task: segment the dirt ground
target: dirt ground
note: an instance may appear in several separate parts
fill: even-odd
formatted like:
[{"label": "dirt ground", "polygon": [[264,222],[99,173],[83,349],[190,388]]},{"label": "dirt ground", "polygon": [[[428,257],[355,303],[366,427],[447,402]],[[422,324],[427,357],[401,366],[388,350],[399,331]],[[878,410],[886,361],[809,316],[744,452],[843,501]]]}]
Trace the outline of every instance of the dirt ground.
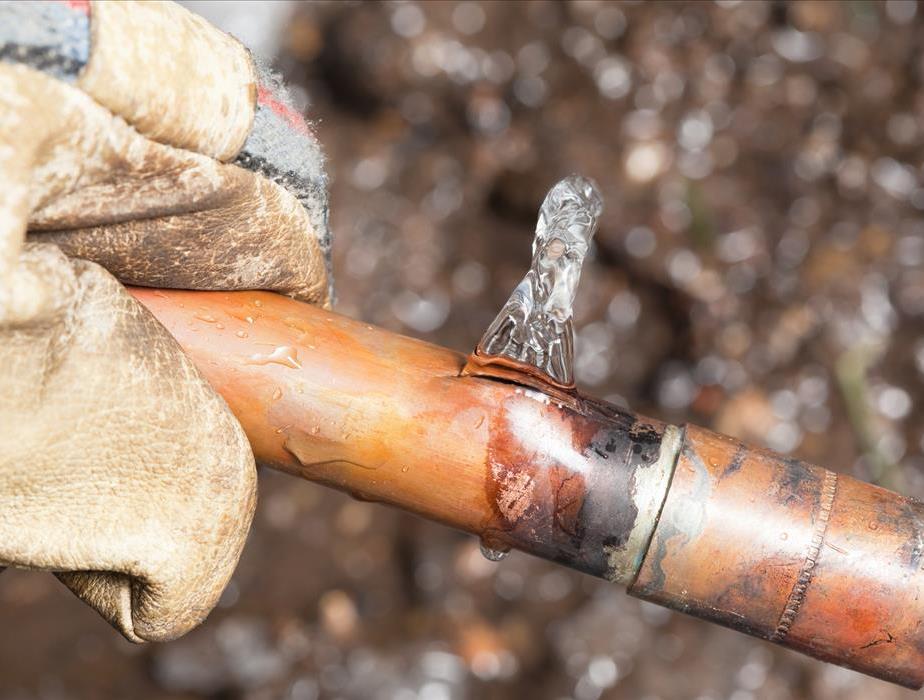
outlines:
[{"label": "dirt ground", "polygon": [[[495,3],[289,4],[273,41],[278,65],[326,146],[331,174],[339,312],[464,351],[472,347],[527,267],[537,207],[554,181],[572,172],[595,177],[606,197],[606,211],[577,299],[577,376],[582,389],[660,419],[693,422],[915,495],[924,496],[924,412],[916,399],[924,395],[924,158],[924,8],[893,0],[886,2]],[[516,553],[496,564],[482,558],[475,540],[424,521],[265,471],[257,517],[242,563],[218,610],[199,629],[172,645],[134,646],[124,641],[49,575],[8,571],[0,577],[0,699],[134,698],[459,700],[469,698],[688,700],[911,699],[911,693],[631,599],[621,589]]]}]

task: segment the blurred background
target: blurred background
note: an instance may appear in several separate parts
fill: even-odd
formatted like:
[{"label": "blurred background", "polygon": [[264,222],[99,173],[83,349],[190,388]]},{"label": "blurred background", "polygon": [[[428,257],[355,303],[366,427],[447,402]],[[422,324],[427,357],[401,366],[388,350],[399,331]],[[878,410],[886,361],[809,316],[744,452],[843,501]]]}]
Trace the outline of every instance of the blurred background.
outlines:
[{"label": "blurred background", "polygon": [[[537,207],[553,182],[574,171],[597,179],[608,205],[580,289],[576,312],[578,381],[586,391],[660,419],[693,422],[918,496],[924,492],[924,261],[924,10],[911,1],[608,3],[604,2],[184,3],[272,59],[325,144],[331,176],[339,312],[468,352],[527,268]],[[216,613],[199,629],[172,645],[132,646],[46,574],[7,571],[0,581],[0,699],[134,698],[459,700],[469,698],[694,700],[875,699],[912,698],[911,693],[628,598],[621,589],[516,553],[499,563],[485,561],[473,539],[400,513],[264,471],[257,517],[241,564]]]}]

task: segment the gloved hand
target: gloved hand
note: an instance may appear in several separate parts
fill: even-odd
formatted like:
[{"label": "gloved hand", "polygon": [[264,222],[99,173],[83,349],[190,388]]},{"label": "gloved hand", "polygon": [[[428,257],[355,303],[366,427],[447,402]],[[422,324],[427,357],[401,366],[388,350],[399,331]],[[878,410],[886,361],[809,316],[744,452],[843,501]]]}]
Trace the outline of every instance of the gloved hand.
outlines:
[{"label": "gloved hand", "polygon": [[326,184],[319,145],[273,79],[255,65],[244,47],[182,8],[168,3],[89,3],[72,1],[56,3],[0,3],[0,565],[49,570],[133,641],[172,639],[198,624],[215,605],[239,558],[255,506],[255,467],[247,438],[221,398],[206,384],[169,334],[119,283],[203,289],[271,289],[322,305],[329,302]]}]

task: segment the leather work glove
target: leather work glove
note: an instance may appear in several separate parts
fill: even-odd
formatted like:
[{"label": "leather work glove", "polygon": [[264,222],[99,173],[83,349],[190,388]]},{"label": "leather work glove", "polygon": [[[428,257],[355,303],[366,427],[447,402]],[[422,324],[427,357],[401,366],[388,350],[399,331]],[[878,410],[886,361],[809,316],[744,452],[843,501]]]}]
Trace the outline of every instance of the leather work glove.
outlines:
[{"label": "leather work glove", "polygon": [[325,175],[318,142],[271,75],[255,65],[245,47],[176,4],[155,2],[0,3],[0,565],[51,571],[132,641],[175,639],[199,623],[215,605],[238,560],[255,507],[255,467],[248,441],[223,400],[207,385],[170,335],[120,284],[206,289],[270,289],[325,306],[330,301],[329,248]]}]

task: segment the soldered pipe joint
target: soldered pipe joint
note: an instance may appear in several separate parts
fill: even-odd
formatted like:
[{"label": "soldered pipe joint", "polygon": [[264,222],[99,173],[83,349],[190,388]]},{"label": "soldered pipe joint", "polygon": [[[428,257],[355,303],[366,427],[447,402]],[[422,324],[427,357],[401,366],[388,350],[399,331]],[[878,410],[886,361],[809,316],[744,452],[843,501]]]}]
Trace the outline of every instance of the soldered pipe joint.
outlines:
[{"label": "soldered pipe joint", "polygon": [[924,685],[924,505],[904,496],[804,462],[755,449],[703,429],[688,425],[667,495],[644,560],[629,591],[634,596],[703,618],[864,673],[916,689]]}]

